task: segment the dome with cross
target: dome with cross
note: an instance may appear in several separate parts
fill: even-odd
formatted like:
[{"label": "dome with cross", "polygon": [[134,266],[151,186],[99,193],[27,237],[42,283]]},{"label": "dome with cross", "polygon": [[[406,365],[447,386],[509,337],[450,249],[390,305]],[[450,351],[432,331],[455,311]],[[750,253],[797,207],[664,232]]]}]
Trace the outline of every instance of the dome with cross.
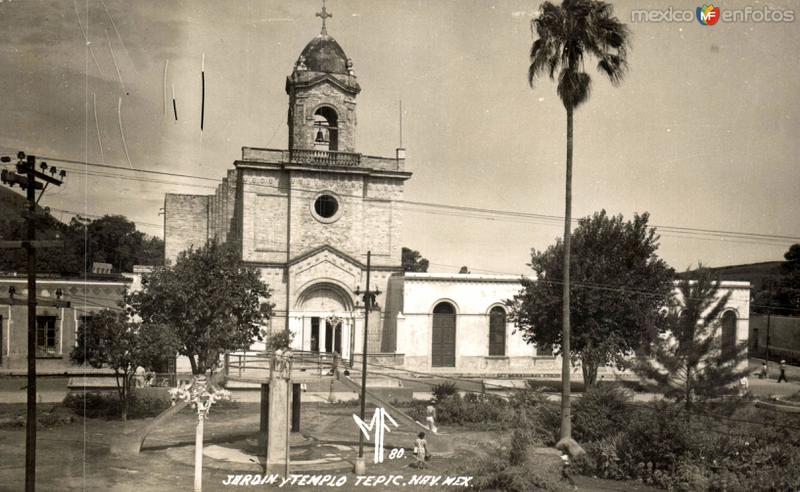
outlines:
[{"label": "dome with cross", "polygon": [[301,69],[300,65],[303,64],[305,69],[310,71],[343,74],[348,74],[348,59],[344,51],[335,39],[323,32],[310,41],[303,50],[298,61],[298,68]]},{"label": "dome with cross", "polygon": [[327,9],[323,0],[323,6],[321,11],[316,13],[316,16],[321,18],[322,22],[321,30],[320,34],[310,41],[306,46],[299,57],[295,66],[295,71],[301,71],[306,70],[314,72],[320,72],[349,75],[353,75],[352,64],[337,41],[327,33],[326,20],[334,16]]}]

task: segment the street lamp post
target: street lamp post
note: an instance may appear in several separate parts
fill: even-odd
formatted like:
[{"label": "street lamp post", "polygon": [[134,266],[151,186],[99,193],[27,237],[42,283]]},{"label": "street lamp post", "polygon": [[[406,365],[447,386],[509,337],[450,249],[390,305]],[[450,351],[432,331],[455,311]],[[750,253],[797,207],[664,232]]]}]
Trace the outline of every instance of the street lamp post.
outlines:
[{"label": "street lamp post", "polygon": [[197,410],[198,422],[196,428],[195,457],[194,484],[194,492],[201,492],[202,488],[203,435],[204,431],[204,421],[207,416],[210,409],[211,405],[217,401],[230,398],[230,394],[228,391],[216,388],[213,385],[209,384],[205,375],[198,375],[194,377],[193,382],[187,386],[183,385],[170,391],[174,405],[177,400],[183,400],[191,404],[191,406]]},{"label": "street lamp post", "polygon": [[[364,310],[364,328],[362,358],[362,383],[360,399],[360,418],[363,423],[365,418],[367,367],[368,335],[368,326],[369,312],[376,304],[376,296],[381,293],[378,289],[370,291],[371,253],[368,251],[367,256],[366,283],[366,288],[363,292]],[[355,470],[356,474],[363,475],[366,471],[364,456],[364,438],[363,433],[359,432],[359,448],[358,457],[356,461]],[[356,296],[363,294],[358,287],[355,292]]]}]

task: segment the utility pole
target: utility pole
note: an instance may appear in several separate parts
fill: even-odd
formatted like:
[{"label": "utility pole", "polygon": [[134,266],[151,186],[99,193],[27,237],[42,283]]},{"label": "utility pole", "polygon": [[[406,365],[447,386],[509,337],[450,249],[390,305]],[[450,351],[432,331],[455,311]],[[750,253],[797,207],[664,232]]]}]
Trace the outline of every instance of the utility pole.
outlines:
[{"label": "utility pole", "polygon": [[[366,280],[366,289],[363,293],[364,309],[364,329],[362,359],[362,385],[360,399],[360,418],[362,422],[365,421],[366,405],[367,356],[368,348],[368,325],[369,313],[376,304],[376,296],[382,292],[377,289],[373,291],[370,290],[371,256],[371,252],[368,250],[367,257]],[[363,475],[366,471],[365,467],[364,450],[364,438],[363,433],[359,431],[359,448],[358,457],[356,461],[356,474]],[[357,295],[363,294],[358,287],[354,293]]]},{"label": "utility pole", "polygon": [[[28,208],[26,215],[27,232],[25,241],[2,241],[0,247],[8,248],[23,247],[27,252],[28,326],[27,347],[27,404],[25,490],[31,492],[35,491],[36,445],[36,428],[37,424],[36,409],[36,312],[37,300],[35,262],[37,247],[53,246],[52,241],[37,243],[35,239],[36,233],[36,190],[41,189],[40,199],[48,184],[61,185],[67,173],[61,169],[58,179],[56,175],[58,171],[56,167],[50,167],[50,176],[44,173],[48,168],[46,161],[40,164],[41,172],[36,170],[36,157],[31,155],[26,156],[23,152],[19,152],[16,173],[3,170],[0,179],[12,187],[16,184],[25,189]],[[0,161],[7,163],[12,160],[7,156],[2,156]],[[39,183],[38,179],[43,180],[45,184]]]},{"label": "utility pole", "polygon": [[770,317],[771,311],[769,308],[767,311],[766,340],[766,354],[767,374],[767,378],[769,377],[769,373],[770,351]]}]

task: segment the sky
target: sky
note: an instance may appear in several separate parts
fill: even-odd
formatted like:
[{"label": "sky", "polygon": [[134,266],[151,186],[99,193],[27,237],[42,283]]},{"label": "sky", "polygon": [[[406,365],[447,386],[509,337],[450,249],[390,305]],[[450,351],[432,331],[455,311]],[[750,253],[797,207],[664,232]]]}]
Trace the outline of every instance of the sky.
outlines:
[{"label": "sky", "polygon": [[[215,0],[1,0],[0,11],[0,105],[0,153],[25,152],[42,156],[221,179],[246,147],[287,148],[285,79],[306,43],[319,33],[321,1]],[[800,22],[764,23],[632,22],[631,9],[695,9],[688,1],[614,2],[616,15],[631,28],[630,71],[617,88],[586,63],[593,82],[592,98],[575,115],[573,215],[580,218],[602,209],[627,217],[649,211],[653,225],[783,236],[721,237],[671,229],[662,233],[659,255],[679,271],[701,262],[711,266],[778,260],[800,237],[800,167],[800,64]],[[532,248],[543,250],[562,234],[566,116],[552,82],[544,79],[532,88],[527,83],[528,54],[533,38],[529,27],[539,1],[419,0],[329,0],[328,30],[353,61],[362,91],[357,98],[357,152],[392,157],[400,143],[400,100],[407,169],[414,173],[405,188],[405,200],[545,215],[535,219],[405,206],[403,242],[431,260],[431,271],[456,271],[465,264],[475,273],[525,273]],[[146,233],[161,236],[164,193],[211,193],[214,182],[98,168],[50,160],[70,170],[65,186],[47,191],[42,202],[65,221],[75,213],[127,215]],[[791,2],[726,1],[723,9],[793,9]],[[200,70],[204,54],[206,82],[205,131],[200,131]],[[171,106],[173,86],[179,118],[175,121]]]}]

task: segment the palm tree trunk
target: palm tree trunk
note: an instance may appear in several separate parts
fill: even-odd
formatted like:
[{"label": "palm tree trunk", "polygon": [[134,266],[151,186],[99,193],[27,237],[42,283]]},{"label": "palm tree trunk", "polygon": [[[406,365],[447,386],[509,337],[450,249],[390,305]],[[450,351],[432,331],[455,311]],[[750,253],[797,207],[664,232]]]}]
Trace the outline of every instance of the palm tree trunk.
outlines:
[{"label": "palm tree trunk", "polygon": [[571,236],[571,210],[572,188],[573,132],[573,109],[567,107],[567,135],[565,209],[564,241],[563,278],[562,312],[562,385],[560,437],[562,441],[571,439],[571,405],[570,398],[571,394],[570,381],[570,262]]}]

